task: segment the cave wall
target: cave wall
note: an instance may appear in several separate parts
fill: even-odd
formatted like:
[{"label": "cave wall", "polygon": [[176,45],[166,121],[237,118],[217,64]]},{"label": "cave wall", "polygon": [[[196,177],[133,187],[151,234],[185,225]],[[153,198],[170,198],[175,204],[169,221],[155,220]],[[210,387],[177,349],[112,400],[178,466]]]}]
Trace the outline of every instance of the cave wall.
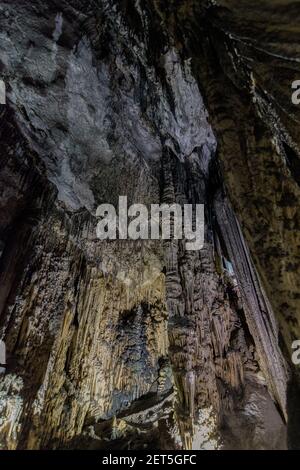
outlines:
[{"label": "cave wall", "polygon": [[299,337],[299,266],[298,262],[299,194],[299,134],[298,130],[299,108],[292,103],[292,84],[299,72],[299,32],[297,28],[300,13],[297,2],[287,1],[260,1],[250,2],[242,1],[199,2],[190,2],[173,9],[172,31],[181,41],[181,48],[194,59],[194,72],[198,77],[213,128],[218,140],[218,154],[227,193],[238,218],[262,283],[274,310],[289,355],[292,341]]},{"label": "cave wall", "polygon": [[[257,14],[277,25],[278,17],[270,18],[267,2],[247,8],[234,2],[215,7],[206,2],[116,2],[112,0],[73,2],[1,1],[0,8],[1,72],[7,85],[8,105],[1,105],[1,183],[0,206],[1,221],[0,334],[7,347],[7,368],[0,381],[0,444],[2,449],[29,448],[190,448],[286,448],[290,417],[288,386],[291,375],[287,350],[298,331],[297,197],[299,188],[295,176],[297,157],[297,132],[284,113],[276,108],[267,74],[287,63],[286,75],[295,49],[289,45],[283,58],[272,42],[270,64],[249,41],[237,36],[252,24],[261,50],[273,37],[260,22],[256,32]],[[198,252],[186,252],[185,241],[101,242],[96,238],[96,206],[102,202],[117,204],[118,195],[127,195],[129,202],[205,203],[206,210],[205,246]],[[276,38],[279,48],[284,46],[284,31]],[[240,11],[246,11],[249,18],[242,20]],[[279,347],[281,335],[286,344]]]}]

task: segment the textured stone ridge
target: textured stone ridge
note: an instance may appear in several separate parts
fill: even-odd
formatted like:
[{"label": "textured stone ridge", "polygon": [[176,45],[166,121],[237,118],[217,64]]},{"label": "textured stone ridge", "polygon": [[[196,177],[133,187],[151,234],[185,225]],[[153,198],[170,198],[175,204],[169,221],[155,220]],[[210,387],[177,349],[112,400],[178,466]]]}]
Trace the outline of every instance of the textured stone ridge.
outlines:
[{"label": "textured stone ridge", "polygon": [[[284,104],[274,99],[280,83],[269,82],[274,70],[281,69],[282,87],[297,68],[297,45],[289,42],[289,20],[297,21],[297,5],[290,4],[290,13],[282,16],[284,2],[219,1],[215,2],[185,0],[180,2],[99,0],[95,1],[0,1],[0,70],[7,87],[7,105],[0,106],[0,337],[7,346],[7,368],[0,376],[0,449],[88,448],[93,449],[187,448],[282,449],[296,446],[294,390],[297,385],[287,350],[299,331],[298,238],[298,141],[294,121],[286,116]],[[183,241],[99,241],[96,237],[96,206],[103,202],[117,204],[119,195],[128,195],[128,203],[205,203],[205,247],[199,252],[188,252]]]}]

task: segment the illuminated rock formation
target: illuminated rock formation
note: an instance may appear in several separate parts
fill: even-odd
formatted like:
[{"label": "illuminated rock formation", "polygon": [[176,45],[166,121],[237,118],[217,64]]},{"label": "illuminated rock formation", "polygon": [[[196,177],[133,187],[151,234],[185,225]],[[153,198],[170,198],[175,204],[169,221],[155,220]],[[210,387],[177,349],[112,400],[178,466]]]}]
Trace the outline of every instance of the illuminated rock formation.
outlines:
[{"label": "illuminated rock formation", "polygon": [[[299,111],[292,105],[288,94],[299,65],[299,32],[292,28],[300,14],[299,6],[288,1],[155,1],[75,0],[33,1],[1,0],[0,5],[0,71],[6,86],[7,103],[0,106],[0,338],[6,345],[6,368],[0,372],[0,449],[86,448],[90,449],[191,448],[277,449],[297,446],[297,372],[290,362],[290,341],[299,337],[299,138],[296,124]],[[96,238],[96,207],[102,203],[117,204],[119,195],[127,195],[129,203],[205,204],[205,243],[201,251],[186,251],[185,240],[101,241]]]}]

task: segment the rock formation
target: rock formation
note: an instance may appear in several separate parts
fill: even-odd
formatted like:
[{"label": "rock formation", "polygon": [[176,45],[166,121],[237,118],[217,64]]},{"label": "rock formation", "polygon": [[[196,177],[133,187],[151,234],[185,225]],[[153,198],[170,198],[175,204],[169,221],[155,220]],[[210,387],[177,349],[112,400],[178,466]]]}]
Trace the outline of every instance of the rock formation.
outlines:
[{"label": "rock formation", "polygon": [[[0,370],[0,449],[143,449],[282,449],[299,447],[299,370],[290,362],[292,340],[300,338],[299,233],[300,138],[297,129],[300,110],[291,103],[291,84],[299,71],[300,6],[289,0],[201,0],[80,0],[0,0],[0,73],[6,87],[7,103],[0,105],[0,336],[6,347],[6,366]],[[96,209],[101,202],[117,205],[119,195],[126,195],[129,203],[205,204],[205,244],[200,251],[186,251],[185,240],[98,240]]]}]

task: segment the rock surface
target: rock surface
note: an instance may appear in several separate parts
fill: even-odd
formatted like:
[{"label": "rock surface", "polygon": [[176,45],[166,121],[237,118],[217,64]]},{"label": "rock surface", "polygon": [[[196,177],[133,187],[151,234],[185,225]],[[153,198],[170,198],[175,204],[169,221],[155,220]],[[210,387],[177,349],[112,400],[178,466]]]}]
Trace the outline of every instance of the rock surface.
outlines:
[{"label": "rock surface", "polygon": [[[0,70],[7,89],[7,105],[0,105],[0,339],[6,343],[7,369],[0,376],[0,449],[86,448],[93,449],[187,448],[281,449],[298,447],[297,372],[290,363],[290,342],[299,337],[299,140],[297,128],[298,110],[291,104],[289,90],[299,66],[297,21],[300,9],[294,2],[236,0],[163,2],[158,0],[34,1],[0,0]],[[119,195],[127,195],[129,203],[205,203],[205,242],[202,251],[186,251],[185,240],[159,241],[99,241],[96,236],[96,207],[103,202],[117,205]]]}]

